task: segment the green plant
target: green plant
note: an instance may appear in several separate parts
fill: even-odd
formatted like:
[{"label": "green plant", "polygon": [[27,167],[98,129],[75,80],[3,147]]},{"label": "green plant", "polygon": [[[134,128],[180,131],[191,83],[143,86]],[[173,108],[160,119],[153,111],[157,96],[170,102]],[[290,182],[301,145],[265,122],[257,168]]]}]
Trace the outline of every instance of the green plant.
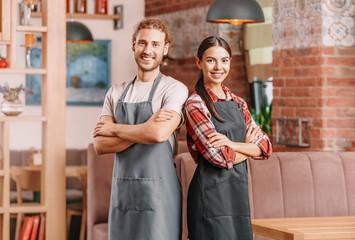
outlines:
[{"label": "green plant", "polygon": [[254,109],[251,110],[251,113],[253,118],[257,125],[259,125],[262,130],[268,135],[272,133],[271,129],[272,125],[272,119],[271,115],[272,109],[272,105],[265,107],[261,107],[260,110],[259,114],[256,114],[256,110]]}]

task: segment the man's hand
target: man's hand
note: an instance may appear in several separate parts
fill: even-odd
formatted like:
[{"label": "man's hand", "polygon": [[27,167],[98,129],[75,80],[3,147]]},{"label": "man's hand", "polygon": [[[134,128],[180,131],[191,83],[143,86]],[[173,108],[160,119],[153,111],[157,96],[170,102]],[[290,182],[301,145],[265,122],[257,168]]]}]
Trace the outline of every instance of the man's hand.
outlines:
[{"label": "man's hand", "polygon": [[263,132],[261,130],[259,126],[254,127],[250,126],[249,127],[247,131],[245,139],[245,143],[250,143],[255,140],[263,136]]},{"label": "man's hand", "polygon": [[98,122],[94,130],[94,138],[98,136],[101,136],[112,137],[116,136],[114,131],[115,125],[115,123],[107,121],[102,121]]},{"label": "man's hand", "polygon": [[154,113],[148,120],[148,122],[152,122],[153,121],[158,122],[162,122],[170,120],[173,118],[173,111],[168,109],[160,109],[160,110]]}]

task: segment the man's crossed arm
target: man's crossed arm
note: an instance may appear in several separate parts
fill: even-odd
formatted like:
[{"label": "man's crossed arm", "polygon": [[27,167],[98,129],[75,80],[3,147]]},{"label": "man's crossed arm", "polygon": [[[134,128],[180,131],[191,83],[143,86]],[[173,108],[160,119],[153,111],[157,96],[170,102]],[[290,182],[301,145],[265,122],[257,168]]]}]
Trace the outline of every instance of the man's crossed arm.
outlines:
[{"label": "man's crossed arm", "polygon": [[180,124],[181,116],[173,110],[161,109],[152,115],[147,122],[135,125],[123,124],[119,124],[115,123],[114,118],[110,116],[103,116],[96,126],[94,132],[94,147],[97,154],[114,153],[123,151],[135,143],[150,144],[158,143],[166,141]]}]

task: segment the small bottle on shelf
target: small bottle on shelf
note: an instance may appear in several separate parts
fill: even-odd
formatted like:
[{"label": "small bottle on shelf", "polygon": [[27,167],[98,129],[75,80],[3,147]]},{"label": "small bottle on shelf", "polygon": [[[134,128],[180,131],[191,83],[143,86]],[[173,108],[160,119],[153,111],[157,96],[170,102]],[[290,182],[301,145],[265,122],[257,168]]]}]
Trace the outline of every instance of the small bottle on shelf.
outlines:
[{"label": "small bottle on shelf", "polygon": [[107,14],[107,0],[94,0],[96,1],[95,12],[98,14]]},{"label": "small bottle on shelf", "polygon": [[79,13],[85,13],[87,12],[86,1],[87,0],[77,0],[76,7],[76,12]]}]

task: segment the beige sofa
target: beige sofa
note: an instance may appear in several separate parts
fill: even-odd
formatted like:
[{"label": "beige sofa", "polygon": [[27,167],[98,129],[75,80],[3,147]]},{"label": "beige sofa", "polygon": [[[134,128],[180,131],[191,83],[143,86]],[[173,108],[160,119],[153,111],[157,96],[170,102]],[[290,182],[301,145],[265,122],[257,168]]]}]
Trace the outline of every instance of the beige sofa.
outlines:
[{"label": "beige sofa", "polygon": [[[251,216],[257,218],[301,217],[326,216],[340,216],[355,215],[355,168],[355,152],[285,152],[281,153],[274,153],[268,161],[257,161],[248,159],[249,169],[249,181]],[[94,240],[107,239],[107,221],[109,202],[113,158],[112,154],[97,156],[91,144],[88,151],[88,240]],[[183,240],[187,239],[186,216],[186,198],[188,187],[196,166],[193,162],[190,153],[179,153],[175,158],[176,168],[181,181],[183,194]],[[256,240],[267,239],[260,236],[256,236]]]}]

